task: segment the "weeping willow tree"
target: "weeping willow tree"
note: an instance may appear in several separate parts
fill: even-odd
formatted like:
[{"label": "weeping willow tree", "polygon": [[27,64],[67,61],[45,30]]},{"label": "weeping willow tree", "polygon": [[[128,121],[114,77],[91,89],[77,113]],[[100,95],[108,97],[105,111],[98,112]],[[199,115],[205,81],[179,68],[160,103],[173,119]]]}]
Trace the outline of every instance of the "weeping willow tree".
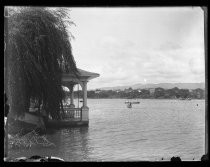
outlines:
[{"label": "weeping willow tree", "polygon": [[25,112],[29,110],[30,103],[30,99],[35,99],[40,104],[42,104],[46,112],[51,115],[53,119],[61,119],[62,100],[64,96],[63,90],[61,86],[61,74],[64,72],[68,73],[71,72],[77,76],[77,72],[76,64],[73,57],[72,52],[71,44],[69,40],[73,36],[68,32],[67,27],[75,23],[70,21],[68,10],[63,8],[55,9],[57,8],[31,7],[18,7],[9,9],[8,26],[8,69],[8,94],[10,106],[10,112],[14,119],[15,118],[23,116]]}]

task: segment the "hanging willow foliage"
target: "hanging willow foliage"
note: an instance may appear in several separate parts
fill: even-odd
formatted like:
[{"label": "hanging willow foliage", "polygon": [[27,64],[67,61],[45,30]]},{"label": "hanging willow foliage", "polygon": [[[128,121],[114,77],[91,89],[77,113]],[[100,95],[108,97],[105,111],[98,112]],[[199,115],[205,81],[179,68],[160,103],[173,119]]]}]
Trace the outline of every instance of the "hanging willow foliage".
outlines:
[{"label": "hanging willow foliage", "polygon": [[[56,9],[40,7],[17,7],[9,10],[10,17],[8,19],[8,26],[9,70],[9,82],[11,83],[9,88],[14,91],[10,93],[10,97],[13,96],[13,92],[21,87],[17,84],[22,85],[21,93],[25,103],[20,108],[16,107],[13,112],[19,115],[28,110],[31,98],[35,99],[43,104],[44,109],[51,115],[53,119],[61,119],[60,109],[64,94],[61,85],[61,76],[62,72],[77,74],[76,64],[73,57],[71,45],[69,40],[72,35],[67,31],[67,27],[75,23],[70,21],[68,10],[63,8]],[[16,100],[11,100],[11,103],[20,103]],[[14,83],[12,88],[12,83]]]}]

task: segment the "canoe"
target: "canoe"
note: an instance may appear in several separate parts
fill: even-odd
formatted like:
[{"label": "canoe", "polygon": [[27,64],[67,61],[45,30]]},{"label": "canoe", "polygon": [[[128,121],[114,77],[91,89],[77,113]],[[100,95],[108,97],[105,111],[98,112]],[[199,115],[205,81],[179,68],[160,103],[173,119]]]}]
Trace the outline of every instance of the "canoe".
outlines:
[{"label": "canoe", "polygon": [[125,103],[127,104],[131,103],[132,104],[140,104],[140,102],[130,102],[126,101]]}]

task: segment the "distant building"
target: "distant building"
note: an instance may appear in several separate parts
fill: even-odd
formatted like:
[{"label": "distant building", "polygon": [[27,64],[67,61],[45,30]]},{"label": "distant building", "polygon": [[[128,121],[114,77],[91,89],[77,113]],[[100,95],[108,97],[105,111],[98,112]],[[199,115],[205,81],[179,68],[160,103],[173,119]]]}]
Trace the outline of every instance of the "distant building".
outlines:
[{"label": "distant building", "polygon": [[154,95],[155,89],[156,88],[150,88],[148,89],[150,93],[150,95]]},{"label": "distant building", "polygon": [[129,88],[124,90],[125,93],[129,93],[133,91],[133,90],[130,86]]},{"label": "distant building", "polygon": [[121,92],[120,91],[120,89],[114,91],[117,93]]},{"label": "distant building", "polygon": [[96,94],[97,92],[97,94],[101,92],[101,90],[100,89],[96,89],[95,92]]},{"label": "distant building", "polygon": [[189,92],[192,93],[193,91],[193,89],[189,89]]}]

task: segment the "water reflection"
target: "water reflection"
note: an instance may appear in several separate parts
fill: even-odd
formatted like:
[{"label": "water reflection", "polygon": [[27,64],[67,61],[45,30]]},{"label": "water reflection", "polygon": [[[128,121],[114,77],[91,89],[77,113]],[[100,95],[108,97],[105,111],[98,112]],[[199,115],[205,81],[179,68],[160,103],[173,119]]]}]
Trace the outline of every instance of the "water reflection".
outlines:
[{"label": "water reflection", "polygon": [[[151,160],[151,161],[164,159],[169,161],[172,156],[180,156],[182,160],[192,160],[193,157],[197,161],[204,154],[205,120],[205,108],[204,101],[193,100],[185,102],[186,101],[156,100],[141,100],[141,105],[137,105],[133,106],[132,111],[127,109],[124,105],[124,100],[120,99],[93,99],[88,101],[91,111],[89,117],[90,120],[89,127],[80,127],[52,130],[48,131],[47,136],[48,140],[56,145],[56,147],[46,148],[42,147],[38,147],[27,150],[22,150],[19,152],[15,150],[10,151],[15,157],[20,156],[40,155],[47,156],[51,155],[60,157],[67,161],[128,161]],[[199,109],[194,106],[199,103]]]},{"label": "water reflection", "polygon": [[56,150],[58,151],[57,156],[59,156],[61,155],[70,161],[88,161],[90,160],[89,156],[92,149],[89,144],[89,136],[88,127],[79,127],[75,128],[69,128],[58,130],[53,134],[48,135],[48,137],[56,145]]},{"label": "water reflection", "polygon": [[47,132],[47,139],[51,142],[55,144],[55,147],[50,147],[34,146],[29,149],[22,148],[20,149],[10,149],[9,152],[9,156],[17,157],[24,156],[29,157],[33,155],[48,156],[55,156],[62,157],[64,160],[69,161],[90,161],[89,155],[90,155],[93,148],[90,147],[89,142],[89,136],[88,127],[78,127],[76,128],[71,128],[52,130],[54,129],[49,129]]}]

